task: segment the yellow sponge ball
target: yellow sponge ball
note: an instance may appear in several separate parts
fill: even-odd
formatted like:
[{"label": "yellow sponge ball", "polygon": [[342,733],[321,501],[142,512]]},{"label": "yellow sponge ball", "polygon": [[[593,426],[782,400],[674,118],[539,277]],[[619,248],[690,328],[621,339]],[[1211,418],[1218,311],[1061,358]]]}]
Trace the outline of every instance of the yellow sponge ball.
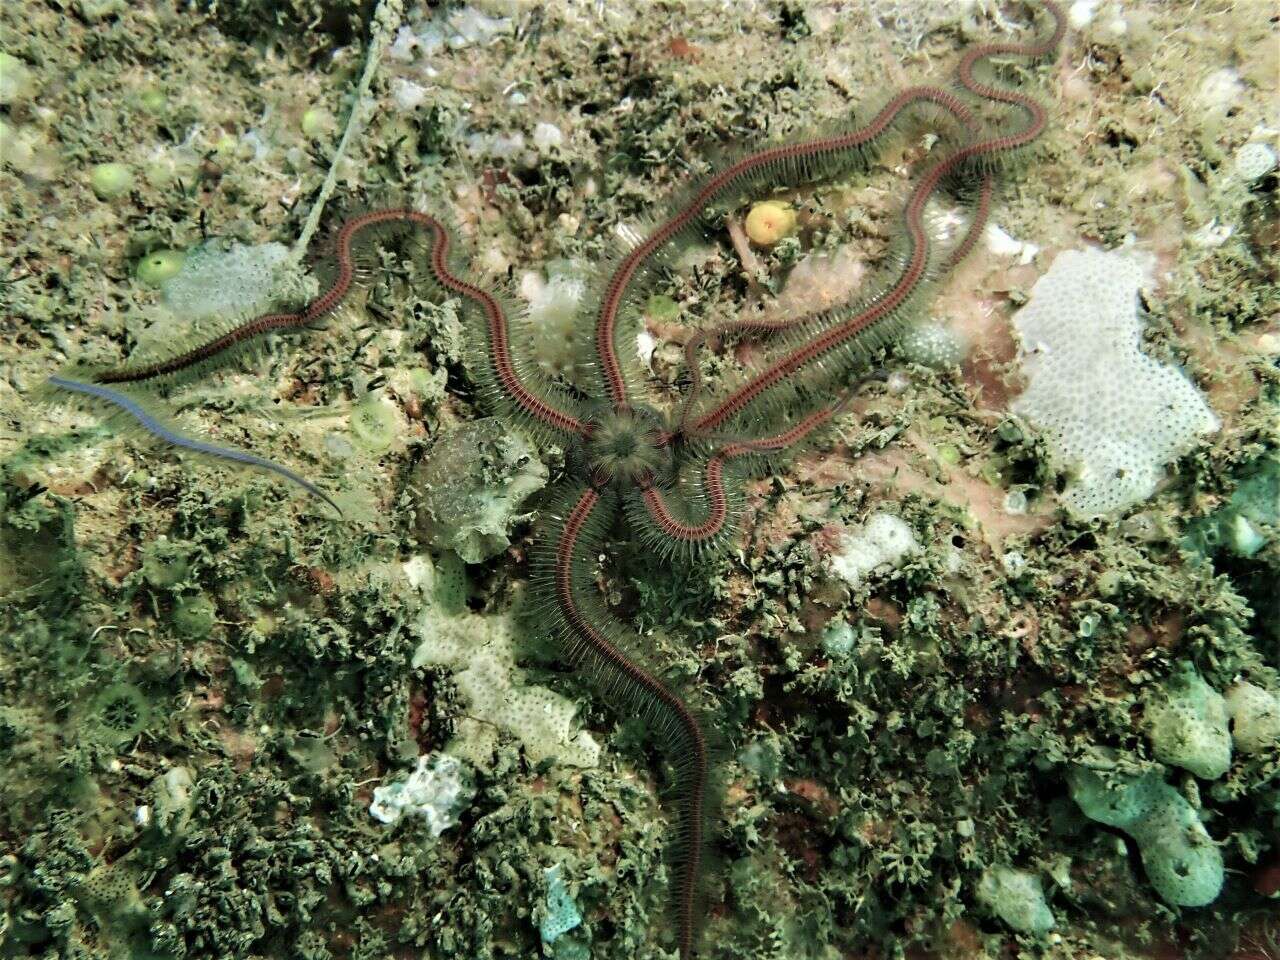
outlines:
[{"label": "yellow sponge ball", "polygon": [[795,231],[796,217],[794,210],[783,202],[770,200],[757,203],[750,209],[745,222],[745,231],[751,241],[760,246],[771,246]]}]

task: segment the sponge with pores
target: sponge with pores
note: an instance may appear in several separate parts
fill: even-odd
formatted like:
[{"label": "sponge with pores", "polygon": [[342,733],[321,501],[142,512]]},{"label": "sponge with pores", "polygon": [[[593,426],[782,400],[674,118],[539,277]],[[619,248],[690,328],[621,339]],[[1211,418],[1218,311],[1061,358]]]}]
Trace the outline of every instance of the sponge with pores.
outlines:
[{"label": "sponge with pores", "polygon": [[1144,719],[1155,757],[1162,762],[1182,767],[1207,780],[1217,779],[1227,772],[1231,763],[1231,744],[1226,706],[1223,697],[1203,680],[1190,664],[1183,663],[1165,682],[1146,705]]},{"label": "sponge with pores", "polygon": [[1183,906],[1202,906],[1215,900],[1223,885],[1224,869],[1221,854],[1186,798],[1154,773],[1138,777],[1118,775],[1111,781],[1084,767],[1075,767],[1068,776],[1072,797],[1088,818],[1127,832],[1138,844],[1149,881],[1163,899],[1172,904]]},{"label": "sponge with pores", "polygon": [[1232,719],[1232,736],[1236,749],[1243,754],[1253,754],[1280,749],[1280,697],[1263,688],[1247,682],[1239,682],[1229,689],[1225,697],[1226,707]]},{"label": "sponge with pores", "polygon": [[1132,252],[1087,250],[1063,251],[1033,287],[1029,302],[1015,315],[1014,326],[1021,340],[1020,366],[1029,383],[1010,408],[1037,428],[1044,438],[1053,466],[1073,476],[1062,498],[1069,511],[1081,517],[1092,517],[1127,508],[1151,496],[1164,474],[1164,465],[1191,450],[1200,435],[1219,429],[1219,422],[1193,383],[1177,368],[1158,362],[1142,350],[1142,322],[1138,313],[1138,292],[1146,283],[1145,271]]},{"label": "sponge with pores", "polygon": [[982,874],[977,890],[977,898],[984,903],[1013,930],[1024,933],[1046,933],[1055,926],[1055,918],[1045,899],[1039,878],[1032,873],[1002,865],[993,865]]}]

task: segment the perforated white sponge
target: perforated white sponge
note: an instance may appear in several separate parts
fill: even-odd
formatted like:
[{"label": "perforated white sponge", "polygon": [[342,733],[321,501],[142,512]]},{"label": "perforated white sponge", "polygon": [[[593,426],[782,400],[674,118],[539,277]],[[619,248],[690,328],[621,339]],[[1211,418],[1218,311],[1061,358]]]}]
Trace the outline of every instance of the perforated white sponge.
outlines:
[{"label": "perforated white sponge", "polygon": [[1149,497],[1164,474],[1163,466],[1192,449],[1198,436],[1218,429],[1219,422],[1197,389],[1179,369],[1159,363],[1141,351],[1141,322],[1137,310],[1137,295],[1145,280],[1143,268],[1131,252],[1086,250],[1062,252],[1033,288],[1030,300],[1016,315],[1013,322],[1022,344],[1020,363],[1029,385],[1011,406],[1044,436],[1054,468],[1068,472],[1072,478],[1063,498],[1068,509],[1077,516],[1090,517],[1122,510]]}]

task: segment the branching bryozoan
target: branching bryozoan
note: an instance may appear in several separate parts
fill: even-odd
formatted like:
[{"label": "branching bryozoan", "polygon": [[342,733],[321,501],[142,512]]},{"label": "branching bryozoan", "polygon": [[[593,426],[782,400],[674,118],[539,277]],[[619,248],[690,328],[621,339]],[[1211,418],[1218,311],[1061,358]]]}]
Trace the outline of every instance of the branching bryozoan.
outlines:
[{"label": "branching bryozoan", "polygon": [[[436,217],[405,206],[373,211],[346,220],[337,234],[330,287],[298,312],[264,315],[165,359],[98,372],[91,383],[60,376],[53,385],[113,402],[166,442],[191,446],[119,393],[97,385],[138,385],[212,361],[267,332],[306,327],[336,309],[359,280],[358,257],[397,235],[414,235],[436,284],[474,309],[471,370],[499,413],[568,447],[572,474],[544,525],[532,575],[542,627],[558,639],[566,660],[583,667],[609,702],[644,717],[664,747],[673,769],[672,905],[679,956],[686,960],[696,955],[706,887],[706,847],[715,821],[713,737],[703,716],[665,681],[635,634],[607,610],[594,581],[596,560],[620,510],[638,535],[664,557],[696,555],[729,542],[741,508],[741,486],[749,471],[769,468],[840,413],[873,352],[913,319],[936,283],[974,247],[990,209],[994,177],[1045,129],[1047,113],[1033,97],[977,78],[995,55],[1042,58],[1054,53],[1064,33],[1065,16],[1052,0],[1040,0],[1053,25],[1034,43],[990,43],[969,48],[956,69],[960,90],[915,86],[892,97],[865,125],[808,141],[783,144],[745,156],[692,188],[642,242],[601,269],[600,296],[590,339],[600,396],[595,401],[550,380],[514,350],[508,308],[500,298],[465,280],[447,230]],[[641,370],[620,347],[631,331],[631,318],[678,240],[706,235],[709,208],[756,184],[796,184],[870,166],[908,116],[936,125],[947,148],[920,176],[906,203],[884,275],[869,296],[820,313],[777,320],[728,324],[694,337],[686,349],[690,386],[681,409],[666,415],[636,400],[647,384]],[[700,348],[740,335],[760,335],[768,344],[767,362],[710,397],[698,366]],[[948,248],[931,237],[924,220],[927,203],[944,190],[971,210],[965,234]],[[1002,133],[980,119],[972,104],[1014,107],[1025,116],[1022,124]],[[293,472],[253,457],[237,457],[276,471],[317,494],[317,488]]]}]

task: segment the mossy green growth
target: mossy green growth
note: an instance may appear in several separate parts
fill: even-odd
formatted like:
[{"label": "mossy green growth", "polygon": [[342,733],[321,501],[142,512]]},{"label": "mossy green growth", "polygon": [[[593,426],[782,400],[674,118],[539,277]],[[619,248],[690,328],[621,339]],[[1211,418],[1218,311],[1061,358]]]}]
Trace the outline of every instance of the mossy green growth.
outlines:
[{"label": "mossy green growth", "polygon": [[211,632],[216,620],[216,609],[212,601],[203,593],[180,597],[174,604],[171,621],[176,632],[182,637],[193,640],[206,638]]},{"label": "mossy green growth", "polygon": [[156,829],[166,836],[179,836],[189,823],[192,811],[194,782],[191,773],[185,766],[175,766],[153,780],[149,788],[150,797],[154,812],[154,822]]},{"label": "mossy green growth", "polygon": [[1068,775],[1072,797],[1088,818],[1128,833],[1138,844],[1148,878],[1159,895],[1169,903],[1181,906],[1203,906],[1217,898],[1223,884],[1224,870],[1221,854],[1188,800],[1154,772],[1137,777],[1116,774],[1106,779],[1094,770],[1075,766]]},{"label": "mossy green growth", "polygon": [[8,53],[0,51],[0,105],[6,105],[29,99],[35,93],[35,85],[30,71],[24,62]]},{"label": "mossy green growth", "polygon": [[744,768],[760,777],[763,782],[774,782],[780,777],[782,769],[781,749],[776,741],[770,738],[763,738],[750,742],[738,752],[738,761]]},{"label": "mossy green growth", "polygon": [[1188,551],[1207,559],[1222,551],[1246,558],[1255,557],[1275,536],[1280,524],[1280,457],[1264,457],[1245,468],[1241,481],[1228,502],[1213,513],[1189,524],[1182,543]]},{"label": "mossy green growth", "polygon": [[393,446],[400,435],[404,425],[402,416],[392,402],[383,397],[369,395],[353,407],[350,416],[351,434],[356,443],[371,453],[377,454],[385,452]]},{"label": "mossy green growth", "polygon": [[142,575],[147,584],[155,588],[171,588],[185,581],[190,573],[190,556],[194,548],[191,544],[185,541],[171,541],[163,534],[144,548],[141,569]]},{"label": "mossy green growth", "polygon": [[139,95],[138,102],[141,107],[148,112],[155,114],[161,113],[167,106],[168,100],[164,92],[156,88],[148,88]]},{"label": "mossy green growth", "polygon": [[1207,780],[1217,779],[1227,772],[1231,763],[1231,743],[1225,699],[1204,681],[1190,664],[1182,663],[1168,679],[1153,692],[1145,707],[1144,722],[1156,758],[1162,762],[1182,767]]},{"label": "mossy green growth", "polygon": [[125,163],[109,162],[96,165],[91,169],[89,177],[91,187],[99,199],[106,200],[116,199],[128,193],[134,186],[134,177],[132,169]]},{"label": "mossy green growth", "polygon": [[662,294],[654,294],[647,300],[644,311],[646,316],[657,322],[672,322],[679,318],[680,312],[679,305],[669,296]]},{"label": "mossy green growth", "polygon": [[1020,933],[1045,934],[1055,926],[1055,918],[1044,896],[1040,880],[1035,874],[1003,865],[993,865],[983,873],[977,888],[977,898],[1012,929]]},{"label": "mossy green growth", "polygon": [[110,17],[119,15],[127,9],[128,5],[125,0],[78,0],[77,8],[81,16],[89,23],[97,23]]},{"label": "mossy green growth", "polygon": [[158,287],[181,271],[185,258],[185,252],[177,250],[160,250],[148,254],[139,260],[136,269],[136,277],[142,282],[150,286]]}]

